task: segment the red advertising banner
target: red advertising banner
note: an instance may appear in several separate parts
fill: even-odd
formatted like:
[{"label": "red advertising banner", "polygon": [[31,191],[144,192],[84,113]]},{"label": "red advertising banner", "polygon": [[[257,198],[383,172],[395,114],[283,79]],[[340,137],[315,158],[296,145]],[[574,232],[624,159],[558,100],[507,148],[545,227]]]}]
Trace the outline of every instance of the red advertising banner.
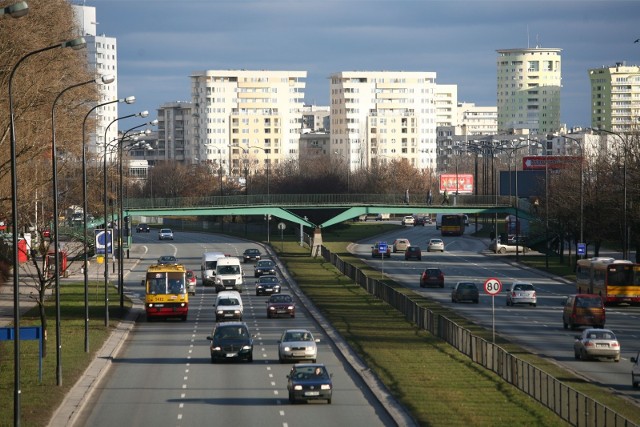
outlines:
[{"label": "red advertising banner", "polygon": [[522,158],[523,164],[523,170],[545,170],[546,168],[551,169],[562,169],[571,167],[573,165],[579,164],[582,158],[579,156],[525,156]]},{"label": "red advertising banner", "polygon": [[473,194],[474,182],[474,178],[472,174],[441,174],[440,177],[440,193],[443,193],[446,188],[448,193],[453,194],[457,193],[460,194]]}]

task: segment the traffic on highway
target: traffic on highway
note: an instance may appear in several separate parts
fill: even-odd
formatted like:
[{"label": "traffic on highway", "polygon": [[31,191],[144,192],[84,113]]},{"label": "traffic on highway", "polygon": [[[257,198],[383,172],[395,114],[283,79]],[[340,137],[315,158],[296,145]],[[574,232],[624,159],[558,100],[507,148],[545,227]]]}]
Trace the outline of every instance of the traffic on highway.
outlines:
[{"label": "traffic on highway", "polygon": [[[441,237],[433,226],[407,227],[351,245],[351,252],[358,255],[366,262],[401,284],[454,310],[475,323],[490,329],[495,326],[496,333],[540,356],[548,358],[591,381],[628,396],[640,405],[640,389],[632,387],[630,359],[635,356],[640,348],[640,332],[637,326],[640,322],[640,307],[627,305],[606,307],[606,328],[613,331],[619,343],[621,356],[618,364],[612,359],[585,359],[576,356],[573,345],[580,337],[583,327],[572,329],[563,327],[563,306],[568,296],[576,293],[576,284],[521,265],[509,262],[506,258],[488,249],[487,239],[480,239],[467,235],[456,237],[443,237],[445,250],[441,252],[422,252],[421,260],[405,259],[404,254],[392,254],[384,260],[371,256],[372,245],[406,238],[412,245],[425,247],[431,238]],[[479,300],[476,305],[474,297],[457,302],[452,292],[458,282],[474,283],[479,291]],[[444,278],[444,286],[422,286],[421,274],[430,269],[440,269]],[[494,278],[501,282],[501,291],[493,296],[484,290],[485,281]],[[535,290],[527,295],[525,291],[530,286]]]}]

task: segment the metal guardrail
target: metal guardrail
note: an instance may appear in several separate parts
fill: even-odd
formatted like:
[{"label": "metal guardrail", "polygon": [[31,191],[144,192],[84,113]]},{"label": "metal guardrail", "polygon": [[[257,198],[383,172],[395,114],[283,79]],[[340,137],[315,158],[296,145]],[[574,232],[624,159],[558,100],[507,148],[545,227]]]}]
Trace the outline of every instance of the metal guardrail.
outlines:
[{"label": "metal guardrail", "polygon": [[420,306],[407,295],[400,292],[380,281],[367,276],[359,269],[349,264],[323,246],[321,252],[323,258],[334,265],[341,273],[350,278],[369,293],[389,304],[403,314],[407,320],[445,341],[476,363],[493,372],[552,411],[563,420],[577,427],[631,427],[637,425],[617,412],[563,383],[551,375],[510,353],[499,346],[475,335],[446,317]]}]

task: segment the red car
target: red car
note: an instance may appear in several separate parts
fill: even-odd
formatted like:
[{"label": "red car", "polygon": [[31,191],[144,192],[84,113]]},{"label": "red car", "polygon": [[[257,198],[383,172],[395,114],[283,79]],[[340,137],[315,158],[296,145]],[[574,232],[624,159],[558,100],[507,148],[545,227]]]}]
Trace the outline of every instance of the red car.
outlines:
[{"label": "red car", "polygon": [[295,304],[292,297],[287,294],[273,294],[266,303],[267,305],[267,318],[277,317],[282,315],[292,317],[290,318],[295,318]]},{"label": "red car", "polygon": [[426,268],[423,272],[420,278],[420,287],[425,288],[423,287],[434,286],[442,288],[444,287],[444,275],[442,271],[438,268]]},{"label": "red car", "polygon": [[187,284],[187,289],[189,294],[191,295],[195,295],[196,293],[196,289],[197,279],[195,273],[191,270],[187,270],[186,274]]}]

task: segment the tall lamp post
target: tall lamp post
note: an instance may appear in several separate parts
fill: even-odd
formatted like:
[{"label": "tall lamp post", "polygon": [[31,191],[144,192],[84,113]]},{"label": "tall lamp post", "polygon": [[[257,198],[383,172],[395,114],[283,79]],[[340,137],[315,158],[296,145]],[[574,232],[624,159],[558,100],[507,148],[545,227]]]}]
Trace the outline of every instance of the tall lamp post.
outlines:
[{"label": "tall lamp post", "polygon": [[[14,426],[20,426],[20,396],[21,392],[20,387],[20,336],[19,332],[20,326],[19,293],[19,264],[18,241],[19,236],[18,229],[18,212],[17,193],[18,189],[17,182],[17,156],[15,126],[15,117],[13,101],[13,78],[18,68],[24,60],[36,54],[57,48],[63,48],[70,47],[74,49],[80,49],[85,47],[86,43],[84,38],[81,37],[30,52],[23,56],[14,66],[10,74],[8,86],[8,92],[10,116],[10,157],[12,193],[12,230],[13,274],[14,319]],[[7,9],[2,9],[5,14]]]},{"label": "tall lamp post", "polygon": [[333,153],[345,159],[347,168],[347,192],[349,195],[350,191],[350,165],[350,161],[348,157],[344,155],[343,155],[336,150],[336,151]]},{"label": "tall lamp post", "polygon": [[256,146],[250,146],[247,148],[253,148],[261,150],[265,153],[267,159],[266,166],[267,188],[267,203],[271,202],[270,201],[270,162],[269,153],[268,149],[262,147]]},{"label": "tall lamp post", "polygon": [[90,80],[72,85],[62,90],[57,96],[52,104],[51,113],[52,141],[51,147],[52,165],[53,195],[53,231],[54,267],[54,282],[56,317],[56,382],[58,386],[62,385],[61,343],[60,304],[60,284],[59,277],[61,273],[60,268],[60,261],[58,243],[59,234],[58,233],[58,188],[57,165],[57,155],[55,125],[56,124],[55,109],[57,103],[64,94],[68,91],[75,88],[93,83],[99,83],[108,84],[112,83],[116,78],[112,75],[105,75],[100,78]]},{"label": "tall lamp post", "polygon": [[[583,148],[584,141],[564,135],[559,135],[563,138],[568,139],[575,142],[580,150],[580,193],[579,197],[580,209],[580,217],[579,234],[580,243],[585,243],[584,240],[584,160],[584,146]],[[547,139],[552,139],[554,135],[547,135]]]},{"label": "tall lamp post", "polygon": [[147,117],[149,113],[146,110],[141,112],[116,118],[109,123],[105,129],[104,140],[103,176],[104,208],[104,236],[105,240],[104,249],[104,286],[105,298],[104,302],[105,306],[105,327],[109,327],[109,303],[108,290],[109,270],[108,265],[109,243],[113,240],[109,238],[108,227],[108,189],[107,185],[108,181],[107,174],[107,134],[111,125],[120,120],[135,117]]},{"label": "tall lamp post", "polygon": [[594,128],[593,131],[614,135],[618,137],[622,143],[624,152],[623,153],[623,259],[627,259],[629,254],[629,233],[627,221],[627,174],[626,170],[627,162],[627,142],[620,133],[615,132],[600,128]]},{"label": "tall lamp post", "polygon": [[99,108],[113,103],[124,102],[128,104],[132,104],[136,101],[134,96],[115,100],[99,104],[91,108],[84,117],[82,131],[82,182],[83,212],[83,245],[84,257],[83,262],[84,296],[84,318],[84,344],[85,352],[89,353],[89,321],[88,280],[88,240],[87,213],[88,209],[87,184],[86,153],[86,123],[92,112]]}]

